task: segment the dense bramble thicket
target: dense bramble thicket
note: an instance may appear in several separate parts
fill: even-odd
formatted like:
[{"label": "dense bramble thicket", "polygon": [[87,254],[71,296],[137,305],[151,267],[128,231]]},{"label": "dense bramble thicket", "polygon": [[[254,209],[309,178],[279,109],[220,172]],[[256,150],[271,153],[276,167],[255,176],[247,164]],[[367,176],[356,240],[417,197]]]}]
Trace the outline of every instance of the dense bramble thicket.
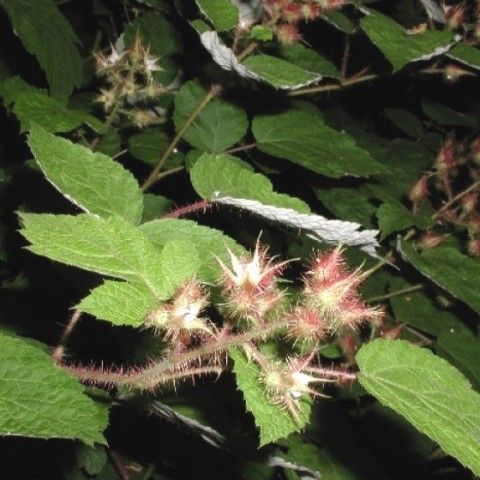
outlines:
[{"label": "dense bramble thicket", "polygon": [[480,2],[438,3],[434,0],[188,0],[0,0],[0,95],[2,99],[0,151],[1,209],[0,439],[2,479],[249,479],[322,480],[470,478],[480,474],[480,342],[478,336],[480,305],[480,105],[478,98],[480,59]]}]

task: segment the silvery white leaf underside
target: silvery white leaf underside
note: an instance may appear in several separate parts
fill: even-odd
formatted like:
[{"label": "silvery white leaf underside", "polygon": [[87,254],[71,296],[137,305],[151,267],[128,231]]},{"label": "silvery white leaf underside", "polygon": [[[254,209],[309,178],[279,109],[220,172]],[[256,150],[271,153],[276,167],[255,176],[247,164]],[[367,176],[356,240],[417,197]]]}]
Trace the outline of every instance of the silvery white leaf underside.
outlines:
[{"label": "silvery white leaf underside", "polygon": [[377,239],[378,230],[362,230],[362,226],[358,223],[338,220],[330,220],[320,215],[314,214],[304,214],[289,208],[283,208],[264,204],[254,200],[234,198],[227,196],[223,196],[220,192],[216,192],[212,201],[219,204],[231,206],[248,211],[267,220],[280,223],[289,227],[303,230],[307,232],[307,236],[315,240],[329,244],[341,244],[358,247],[367,254],[374,257],[378,257],[376,250],[380,246]]}]

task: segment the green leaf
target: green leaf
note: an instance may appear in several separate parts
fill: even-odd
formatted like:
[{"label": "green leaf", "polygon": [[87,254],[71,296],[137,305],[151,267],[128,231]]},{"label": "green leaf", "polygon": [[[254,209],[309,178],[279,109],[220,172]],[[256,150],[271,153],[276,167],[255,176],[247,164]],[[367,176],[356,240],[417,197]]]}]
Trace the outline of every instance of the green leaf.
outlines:
[{"label": "green leaf", "polygon": [[83,388],[78,382],[59,367],[55,366],[49,354],[19,338],[7,336],[0,333],[0,435],[46,438],[59,438],[78,439],[92,446],[94,442],[105,443],[102,433],[107,426],[108,412],[83,393]]},{"label": "green leaf", "polygon": [[468,45],[464,43],[458,43],[450,50],[447,56],[456,60],[463,64],[468,66],[477,70],[480,69],[480,49]]},{"label": "green leaf", "polygon": [[200,267],[201,261],[199,254],[193,241],[189,239],[177,239],[174,241],[167,241],[162,250],[160,256],[160,267],[163,273],[164,281],[164,291],[170,298],[174,294],[178,287],[182,285],[187,280],[193,277]]},{"label": "green leaf", "polygon": [[426,99],[422,99],[422,106],[423,110],[427,116],[438,124],[444,126],[454,126],[474,128],[478,128],[479,124],[478,120],[474,117],[454,110],[442,103],[428,100]]},{"label": "green leaf", "polygon": [[235,374],[238,388],[242,391],[245,401],[247,410],[253,414],[256,426],[260,429],[260,446],[262,446],[286,437],[291,433],[299,430],[305,426],[308,421],[310,414],[311,405],[306,401],[301,400],[299,416],[300,418],[300,423],[296,422],[288,411],[272,403],[259,379],[260,369],[254,362],[249,362],[241,350],[234,349],[229,352],[234,362],[233,370]]},{"label": "green leaf", "polygon": [[338,29],[348,34],[352,33],[357,29],[357,25],[344,13],[340,10],[334,10],[326,11],[322,12],[321,18]]},{"label": "green leaf", "polygon": [[80,85],[83,77],[83,63],[77,48],[79,41],[75,33],[65,18],[59,11],[55,4],[54,0],[0,0],[0,4],[6,11],[10,18],[14,32],[19,36],[27,51],[36,57],[41,67],[45,71],[52,95],[60,97],[67,97],[75,87]]},{"label": "green leaf", "polygon": [[199,195],[208,200],[214,198],[216,192],[237,198],[256,200],[268,205],[290,208],[306,214],[310,211],[307,205],[299,199],[274,192],[270,180],[262,174],[255,173],[237,163],[234,157],[225,154],[221,155],[203,154],[191,170],[191,179],[193,186]]},{"label": "green leaf", "polygon": [[437,343],[439,348],[447,353],[455,365],[467,375],[477,387],[480,387],[480,341],[472,336],[455,330],[450,331],[444,330],[437,339]]},{"label": "green leaf", "polygon": [[[331,452],[326,448],[320,448],[313,444],[302,442],[296,435],[292,435],[289,439],[289,446],[287,454],[282,455],[288,463],[314,473],[319,478],[323,480],[358,480],[358,478],[346,462],[343,462],[335,456],[335,452]],[[315,478],[310,476],[306,478]]]},{"label": "green leaf", "polygon": [[[158,162],[161,156],[167,148],[170,142],[170,139],[164,131],[159,129],[149,129],[147,131],[132,135],[129,139],[128,143],[129,143],[128,151],[135,157],[148,165],[155,166]],[[163,168],[165,169],[174,168],[179,166],[183,163],[184,155],[179,151],[174,151],[169,157]]]},{"label": "green leaf", "polygon": [[337,217],[344,220],[357,222],[366,227],[374,227],[374,223],[372,220],[376,211],[375,206],[371,203],[370,199],[372,195],[368,189],[363,186],[358,186],[355,188],[345,188],[315,189],[314,192],[316,196],[322,203],[325,207]]},{"label": "green leaf", "polygon": [[328,60],[316,51],[301,44],[298,43],[290,46],[282,46],[280,49],[280,53],[283,58],[289,62],[298,66],[305,70],[322,76],[339,77],[339,73],[335,66]]},{"label": "green leaf", "polygon": [[31,85],[24,81],[20,76],[16,75],[7,79],[0,83],[0,95],[2,98],[4,105],[7,107],[11,106],[15,101],[17,97],[24,93],[41,93],[47,95],[47,90],[38,88]]},{"label": "green leaf", "polygon": [[140,284],[107,280],[103,284],[96,288],[75,307],[83,312],[90,314],[102,320],[108,321],[115,325],[125,325],[134,327],[138,327],[142,326],[148,313],[158,306],[158,300],[146,286]]},{"label": "green leaf", "polygon": [[257,142],[257,147],[267,154],[289,160],[317,173],[336,178],[346,175],[365,176],[382,171],[382,165],[376,161],[364,150],[356,145],[354,141],[348,134],[333,129],[326,125],[322,117],[314,111],[296,108],[277,114],[256,116],[253,121],[252,130]]},{"label": "green leaf", "polygon": [[416,347],[406,341],[378,339],[362,347],[357,355],[357,361],[360,369],[359,380],[363,387],[383,403],[403,416],[417,428],[435,441],[449,454],[454,456],[463,464],[468,467],[476,474],[480,475],[480,450],[478,446],[480,435],[480,418],[478,414],[480,407],[480,395],[473,391],[469,383],[461,373],[444,360],[434,355],[428,350]]},{"label": "green leaf", "polygon": [[148,222],[152,220],[157,219],[162,216],[170,210],[172,206],[172,201],[169,199],[160,195],[146,193],[143,198],[144,206],[143,214],[142,218],[142,222]]},{"label": "green leaf", "polygon": [[454,43],[454,36],[452,32],[445,31],[431,30],[415,35],[407,35],[406,30],[403,26],[397,23],[389,17],[378,12],[371,11],[360,22],[361,27],[370,39],[382,52],[386,58],[392,65],[395,71],[402,68],[410,62],[422,60],[428,60],[436,56],[444,54]]},{"label": "green leaf", "polygon": [[413,114],[407,110],[399,108],[385,108],[385,114],[390,121],[399,129],[405,133],[409,136],[415,139],[419,138],[422,134],[423,131],[421,123],[417,117]]},{"label": "green leaf", "polygon": [[[120,217],[99,218],[88,214],[82,214],[75,216],[61,215],[19,213],[24,226],[20,233],[32,244],[27,248],[35,253],[60,262],[94,272],[146,285],[158,299],[168,299],[171,295],[170,279],[166,277],[161,254],[142,232]],[[167,265],[173,261],[169,257]],[[181,261],[188,260],[189,256]],[[191,249],[195,251],[193,244]]]},{"label": "green leaf", "polygon": [[178,74],[179,70],[177,57],[182,54],[182,40],[177,30],[163,16],[153,12],[149,12],[140,15],[127,26],[124,33],[125,46],[128,48],[132,46],[134,41],[135,35],[139,33],[144,45],[149,47],[149,50],[152,55],[159,58],[158,64],[163,70],[158,72],[154,72],[154,78],[161,83],[168,84],[174,80]]},{"label": "green leaf", "polygon": [[[248,123],[245,111],[233,104],[219,98],[214,98],[201,112],[182,137],[194,147],[211,152],[221,152],[239,141],[247,133]],[[195,81],[185,83],[175,97],[175,109],[173,118],[177,131],[181,128],[185,121],[206,96],[206,90]]]},{"label": "green leaf", "polygon": [[255,40],[265,42],[271,41],[273,38],[273,29],[264,25],[255,25],[251,28],[250,32],[250,36],[249,37],[253,40]]},{"label": "green leaf", "polygon": [[382,240],[389,236],[391,233],[404,230],[409,227],[415,224],[415,220],[413,215],[408,209],[398,202],[384,202],[376,211],[376,215],[378,219],[378,224],[381,231],[381,240]]},{"label": "green leaf", "polygon": [[79,468],[83,468],[87,474],[92,475],[98,475],[103,469],[107,463],[108,459],[105,447],[97,445],[95,447],[91,447],[84,445],[80,445],[76,453],[76,463]]},{"label": "green leaf", "polygon": [[[405,323],[419,330],[435,336],[439,336],[444,332],[452,331],[457,333],[468,335],[468,329],[453,313],[438,305],[422,291],[418,291],[390,298],[390,303],[396,320],[398,324]],[[390,285],[389,292],[394,292],[406,288],[412,287],[413,285],[400,278],[395,278]]]},{"label": "green leaf", "polygon": [[250,71],[259,76],[273,86],[279,88],[289,88],[300,87],[304,85],[320,79],[318,75],[304,69],[294,64],[273,56],[261,54],[263,55],[252,55],[248,57],[243,61],[243,65],[247,67]]},{"label": "green leaf", "polygon": [[20,122],[22,132],[28,131],[32,124],[36,124],[52,132],[68,132],[84,124],[87,125],[99,133],[104,133],[106,129],[103,123],[96,118],[84,111],[71,109],[66,106],[64,102],[56,98],[50,97],[41,90],[34,87],[26,83],[19,77],[14,77],[7,80],[0,85],[0,95],[4,96],[4,101],[7,106],[14,103],[13,112]]},{"label": "green leaf", "polygon": [[180,241],[187,238],[194,243],[199,255],[201,262],[198,272],[198,276],[201,280],[213,283],[217,282],[221,275],[221,270],[215,257],[216,257],[228,265],[230,261],[227,248],[237,255],[241,255],[245,253],[244,249],[232,239],[218,230],[206,226],[200,225],[193,221],[182,219],[170,219],[166,218],[152,221],[144,224],[140,227],[153,244],[161,248],[169,241],[174,242]]},{"label": "green leaf", "polygon": [[143,196],[136,180],[129,171],[109,157],[54,135],[39,127],[33,127],[29,137],[29,145],[38,164],[50,182],[64,195],[83,210],[104,217],[118,215],[135,224],[139,223],[142,216],[143,206]]},{"label": "green leaf", "polygon": [[122,147],[122,140],[117,129],[111,128],[101,137],[99,142],[95,150],[111,157],[115,157],[117,155],[121,153]]},{"label": "green leaf", "polygon": [[224,31],[228,31],[233,29],[237,26],[239,19],[239,12],[236,6],[229,0],[196,0],[196,2],[202,12],[213,24],[216,30],[221,32]]},{"label": "green leaf", "polygon": [[464,255],[454,248],[450,246],[441,246],[431,249],[424,250],[422,253],[415,252],[412,246],[406,242],[401,242],[401,252],[405,259],[408,261],[424,275],[454,296],[467,304],[478,313],[480,313],[480,293],[477,287],[477,282],[480,277],[480,263],[476,260]]}]

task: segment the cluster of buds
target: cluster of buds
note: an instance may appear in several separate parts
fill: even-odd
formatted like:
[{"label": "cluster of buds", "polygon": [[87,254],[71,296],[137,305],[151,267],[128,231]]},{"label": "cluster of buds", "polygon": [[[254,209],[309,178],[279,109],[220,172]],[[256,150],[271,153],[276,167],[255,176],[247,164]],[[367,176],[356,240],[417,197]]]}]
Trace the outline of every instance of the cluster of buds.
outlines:
[{"label": "cluster of buds", "polygon": [[299,29],[299,23],[302,21],[309,21],[318,18],[322,12],[343,6],[346,2],[343,0],[264,0],[265,14],[262,22],[264,26],[270,28],[278,40],[285,45],[293,45],[302,39]]},{"label": "cluster of buds", "polygon": [[[480,214],[479,210],[480,156],[480,139],[476,139],[468,145],[464,143],[455,141],[452,136],[448,136],[436,156],[432,172],[422,175],[411,187],[408,195],[412,205],[413,214],[417,214],[420,204],[429,196],[434,206],[438,208],[433,217],[437,222],[437,226],[443,228],[447,225],[453,225],[457,231],[465,231],[468,238],[466,249],[472,256],[480,256]],[[446,234],[437,232],[435,229],[422,235],[416,242],[418,247],[422,249],[434,248],[444,240]]]},{"label": "cluster of buds", "polygon": [[151,55],[148,48],[142,44],[141,37],[137,34],[134,39],[132,47],[120,53],[112,46],[110,55],[99,53],[95,54],[96,64],[96,73],[105,79],[107,87],[100,90],[100,94],[96,100],[102,104],[110,123],[117,123],[123,119],[138,128],[144,128],[150,125],[164,123],[165,119],[152,108],[156,99],[166,92],[166,88],[155,80],[154,73],[162,69],[157,63],[159,59]]},{"label": "cluster of buds", "polygon": [[229,314],[235,318],[256,324],[263,322],[270,313],[275,310],[283,298],[284,292],[277,287],[278,279],[289,261],[276,263],[273,258],[268,257],[266,248],[257,241],[253,255],[237,256],[229,250],[231,269],[218,259],[219,264],[223,272],[220,284]]},{"label": "cluster of buds", "polygon": [[170,301],[161,305],[150,312],[145,320],[145,326],[152,329],[156,335],[162,335],[165,340],[175,346],[178,350],[182,350],[190,346],[194,337],[215,336],[215,327],[208,318],[200,316],[209,303],[208,296],[203,287],[197,280],[190,280],[179,289]]}]

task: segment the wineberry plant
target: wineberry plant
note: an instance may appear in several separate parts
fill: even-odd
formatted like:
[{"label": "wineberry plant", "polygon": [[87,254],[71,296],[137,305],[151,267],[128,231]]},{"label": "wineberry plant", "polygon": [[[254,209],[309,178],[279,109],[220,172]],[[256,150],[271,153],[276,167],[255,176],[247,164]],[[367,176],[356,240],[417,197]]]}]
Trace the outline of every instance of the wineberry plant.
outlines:
[{"label": "wineberry plant", "polygon": [[273,480],[470,479],[480,475],[480,104],[478,98],[480,63],[480,2],[413,0],[0,0],[0,97],[2,101],[0,149],[0,289],[3,311],[0,320],[0,442],[2,479],[238,479]]}]

